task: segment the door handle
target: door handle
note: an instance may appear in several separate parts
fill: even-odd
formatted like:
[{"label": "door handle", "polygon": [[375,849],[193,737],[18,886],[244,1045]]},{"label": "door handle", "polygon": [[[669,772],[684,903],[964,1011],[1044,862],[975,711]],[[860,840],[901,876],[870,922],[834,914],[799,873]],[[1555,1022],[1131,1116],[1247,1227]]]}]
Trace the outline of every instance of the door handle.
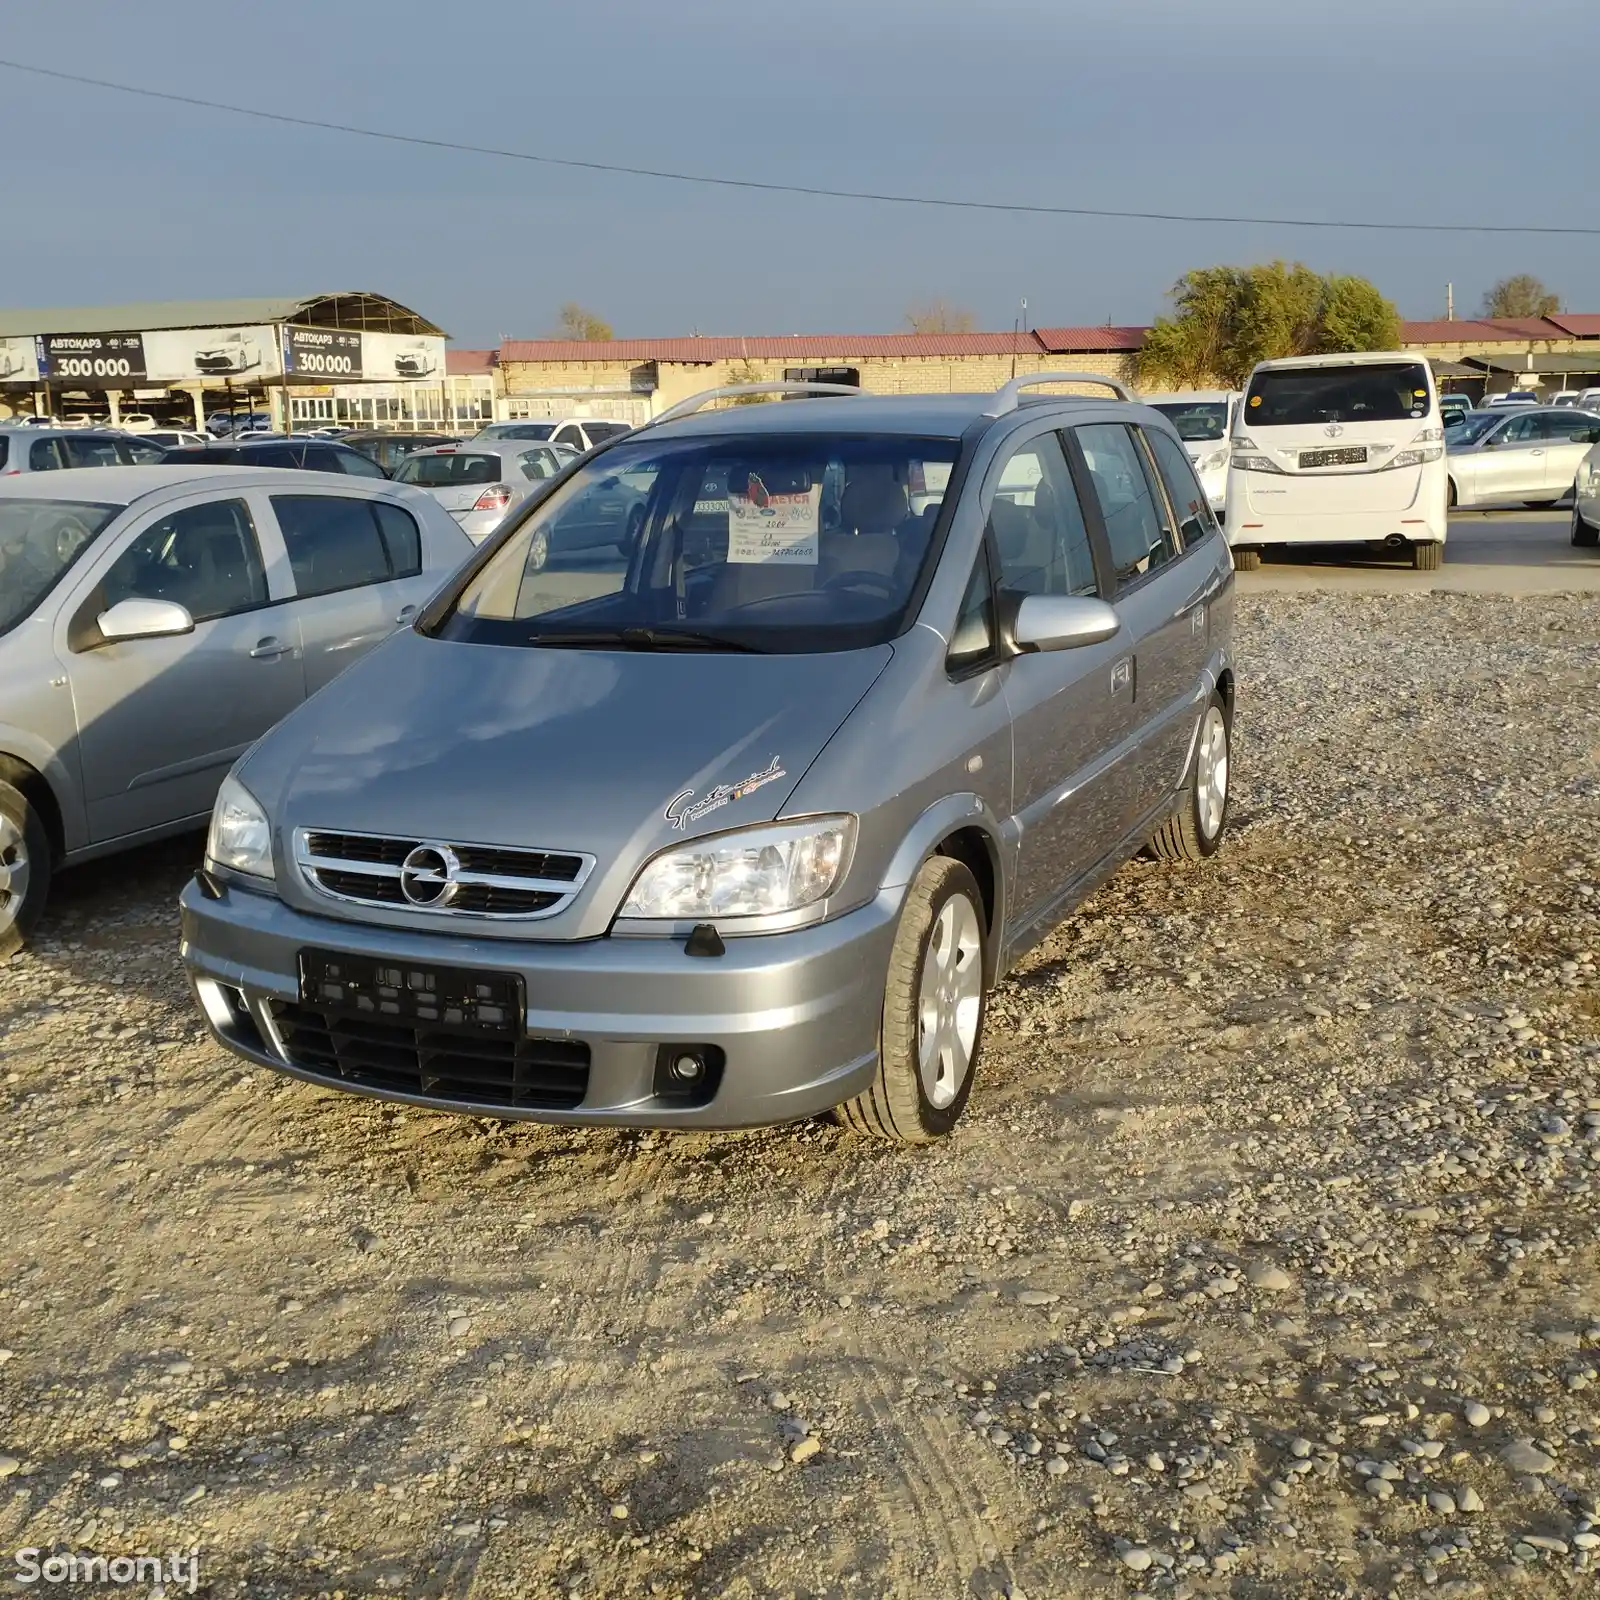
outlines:
[{"label": "door handle", "polygon": [[419,608],[413,604],[408,604],[401,609],[395,620],[397,626],[403,626],[413,621],[417,614]]},{"label": "door handle", "polygon": [[254,648],[249,652],[252,659],[263,660],[274,660],[293,653],[293,647],[274,637],[269,636],[260,640]]},{"label": "door handle", "polygon": [[1545,454],[1544,448],[1532,448],[1529,453],[1532,456],[1541,456]]},{"label": "door handle", "polygon": [[1129,656],[1120,659],[1112,665],[1110,680],[1111,692],[1116,695],[1132,684],[1133,658]]}]

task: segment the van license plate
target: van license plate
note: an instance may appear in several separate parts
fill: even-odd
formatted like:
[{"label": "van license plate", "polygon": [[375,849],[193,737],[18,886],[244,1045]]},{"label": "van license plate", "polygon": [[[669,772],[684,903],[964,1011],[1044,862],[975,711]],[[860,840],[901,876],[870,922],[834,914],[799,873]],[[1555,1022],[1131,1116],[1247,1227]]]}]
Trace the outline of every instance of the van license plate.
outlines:
[{"label": "van license plate", "polygon": [[1365,446],[1302,451],[1299,456],[1300,469],[1363,464],[1368,460]]},{"label": "van license plate", "polygon": [[512,975],[489,973],[304,949],[299,954],[301,998],[306,1006],[407,1026],[445,1028],[521,1037],[525,1012],[522,979]]}]

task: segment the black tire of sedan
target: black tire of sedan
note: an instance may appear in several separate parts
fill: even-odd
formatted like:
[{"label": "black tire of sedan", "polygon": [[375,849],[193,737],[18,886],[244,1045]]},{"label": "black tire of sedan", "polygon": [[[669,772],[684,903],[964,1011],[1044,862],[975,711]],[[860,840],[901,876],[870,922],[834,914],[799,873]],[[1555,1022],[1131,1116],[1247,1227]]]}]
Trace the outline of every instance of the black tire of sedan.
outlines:
[{"label": "black tire of sedan", "polygon": [[1576,547],[1592,548],[1600,544],[1600,530],[1584,521],[1577,513],[1575,508],[1571,533],[1571,544]]},{"label": "black tire of sedan", "polygon": [[21,792],[9,784],[0,781],[0,965],[18,952],[36,926],[47,898],[51,874],[51,854],[49,840],[41,819]]},{"label": "black tire of sedan", "polygon": [[929,1144],[951,1132],[970,1096],[985,1021],[988,936],[981,893],[969,867],[951,857],[935,856],[924,863],[907,893],[888,964],[876,1078],[867,1091],[837,1108],[838,1121],[854,1132],[909,1145]]},{"label": "black tire of sedan", "polygon": [[1432,571],[1442,569],[1444,545],[1441,541],[1425,541],[1414,544],[1412,548],[1412,561],[1413,569],[1419,571]]},{"label": "black tire of sedan", "polygon": [[1221,845],[1226,829],[1230,796],[1231,758],[1231,715],[1224,697],[1214,692],[1202,716],[1190,772],[1176,809],[1150,840],[1149,852],[1161,861],[1198,863],[1214,855]]}]

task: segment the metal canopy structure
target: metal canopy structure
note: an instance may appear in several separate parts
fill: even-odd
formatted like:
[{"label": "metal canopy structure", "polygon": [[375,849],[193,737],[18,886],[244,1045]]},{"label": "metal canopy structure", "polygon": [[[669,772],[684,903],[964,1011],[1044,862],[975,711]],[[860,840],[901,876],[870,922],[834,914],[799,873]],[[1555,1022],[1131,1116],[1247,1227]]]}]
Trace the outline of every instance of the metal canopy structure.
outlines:
[{"label": "metal canopy structure", "polygon": [[292,323],[323,328],[440,337],[448,337],[432,322],[390,298],[365,291],[339,291],[305,296],[130,303],[126,305],[0,310],[0,338],[27,337],[59,329],[86,334],[149,331],[193,327],[221,327]]}]

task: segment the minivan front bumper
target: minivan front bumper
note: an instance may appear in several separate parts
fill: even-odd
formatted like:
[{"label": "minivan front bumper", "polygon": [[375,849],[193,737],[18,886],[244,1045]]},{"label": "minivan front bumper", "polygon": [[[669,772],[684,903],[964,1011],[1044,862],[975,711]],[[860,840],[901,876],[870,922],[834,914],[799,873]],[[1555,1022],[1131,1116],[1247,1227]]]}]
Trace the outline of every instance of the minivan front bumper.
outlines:
[{"label": "minivan front bumper", "polygon": [[[269,896],[213,880],[209,892],[192,880],[180,897],[183,960],[213,1036],[239,1056],[318,1084],[440,1110],[506,1119],[668,1128],[730,1128],[781,1123],[823,1112],[867,1088],[875,1072],[885,978],[900,907],[900,891],[883,892],[871,904],[828,922],[779,934],[727,938],[723,956],[689,957],[681,939],[614,937],[569,942],[520,942],[398,930],[307,915]],[[300,1003],[300,954],[307,951],[519,977],[526,994],[525,1032],[529,1039],[587,1047],[587,1082],[576,1105],[560,1108],[453,1098],[384,1086],[304,1058],[285,1043],[284,1016]],[[715,1091],[700,1103],[682,1103],[659,1091],[662,1047],[697,1047],[720,1061]]]}]

